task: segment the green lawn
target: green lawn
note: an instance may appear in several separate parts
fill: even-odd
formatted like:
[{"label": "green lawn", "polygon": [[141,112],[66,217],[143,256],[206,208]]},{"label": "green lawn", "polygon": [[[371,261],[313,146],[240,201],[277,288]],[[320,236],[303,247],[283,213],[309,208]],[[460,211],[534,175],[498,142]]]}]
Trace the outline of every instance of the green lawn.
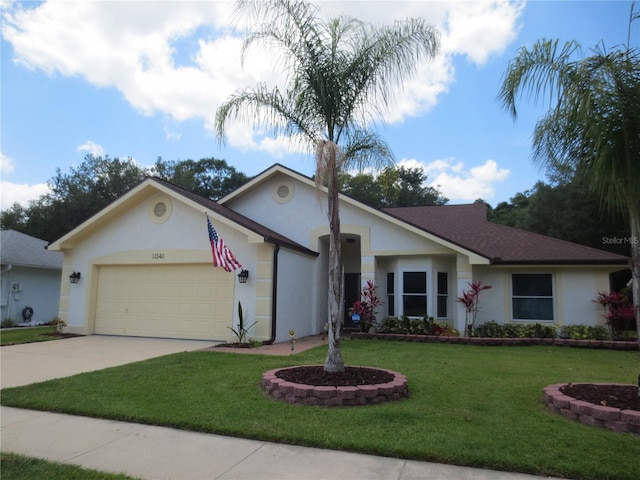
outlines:
[{"label": "green lawn", "polygon": [[0,332],[0,346],[28,343],[40,342],[59,339],[59,337],[42,335],[45,333],[53,332],[53,327],[49,326],[44,326],[42,327],[29,327],[7,330],[3,328]]},{"label": "green lawn", "polygon": [[562,347],[485,347],[362,340],[343,341],[343,356],[348,364],[389,368],[407,374],[411,396],[407,399],[377,406],[333,408],[290,405],[269,399],[260,388],[261,374],[268,369],[297,364],[323,363],[327,347],[320,347],[289,357],[283,357],[212,352],[183,353],[39,384],[2,390],[2,404],[13,406],[109,418],[264,440],[527,473],[585,479],[638,479],[640,471],[640,437],[581,425],[547,411],[542,402],[542,388],[549,384],[574,381],[633,382],[640,367],[638,352],[577,349]]},{"label": "green lawn", "polygon": [[125,475],[100,472],[94,470],[81,468],[77,466],[53,462],[20,455],[5,453],[0,453],[0,468],[3,480],[27,480],[36,479],[59,480],[134,480],[133,478]]}]

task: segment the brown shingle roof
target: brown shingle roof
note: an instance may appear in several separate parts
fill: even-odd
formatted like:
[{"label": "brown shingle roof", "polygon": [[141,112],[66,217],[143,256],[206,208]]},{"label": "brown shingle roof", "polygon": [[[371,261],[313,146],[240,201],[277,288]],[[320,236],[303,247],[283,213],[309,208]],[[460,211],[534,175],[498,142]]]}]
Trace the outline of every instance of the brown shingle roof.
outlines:
[{"label": "brown shingle roof", "polygon": [[487,258],[495,264],[627,264],[630,258],[624,256],[490,222],[487,220],[485,204],[477,204],[384,208],[384,212],[390,215]]}]

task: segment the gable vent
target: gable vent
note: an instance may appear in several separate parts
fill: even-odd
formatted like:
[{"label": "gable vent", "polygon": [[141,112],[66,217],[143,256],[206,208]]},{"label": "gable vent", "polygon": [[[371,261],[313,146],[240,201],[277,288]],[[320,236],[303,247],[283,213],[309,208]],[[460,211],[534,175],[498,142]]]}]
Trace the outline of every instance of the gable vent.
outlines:
[{"label": "gable vent", "polygon": [[294,190],[294,186],[291,182],[287,181],[278,182],[274,187],[272,196],[275,201],[282,204],[289,202],[293,197],[295,192]]}]

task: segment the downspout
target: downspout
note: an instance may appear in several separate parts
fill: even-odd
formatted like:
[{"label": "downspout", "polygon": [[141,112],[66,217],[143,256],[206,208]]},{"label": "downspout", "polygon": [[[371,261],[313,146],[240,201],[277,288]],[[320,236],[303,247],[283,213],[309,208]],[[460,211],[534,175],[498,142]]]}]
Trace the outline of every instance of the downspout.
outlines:
[{"label": "downspout", "polygon": [[278,243],[274,243],[275,246],[273,256],[273,267],[272,290],[272,302],[271,325],[271,336],[269,340],[262,343],[265,345],[270,345],[274,343],[276,338],[277,332],[276,326],[277,314],[277,290],[278,284],[277,280],[278,276],[278,254],[280,249],[280,245]]},{"label": "downspout", "polygon": [[[10,287],[11,283],[9,281],[9,275],[7,275],[4,282],[7,288],[6,302],[7,302],[2,320],[6,320],[9,316],[10,299],[9,297],[11,293]],[[0,273],[1,274],[10,272],[14,266],[12,264],[8,264],[5,269],[1,270]],[[0,295],[5,292],[1,292]]]}]

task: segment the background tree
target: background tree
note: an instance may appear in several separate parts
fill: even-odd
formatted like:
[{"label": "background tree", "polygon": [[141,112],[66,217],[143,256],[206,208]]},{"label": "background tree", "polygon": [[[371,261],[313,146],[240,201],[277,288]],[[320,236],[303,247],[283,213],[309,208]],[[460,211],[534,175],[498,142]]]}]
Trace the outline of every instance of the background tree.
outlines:
[{"label": "background tree", "polygon": [[497,223],[509,226],[516,228],[527,229],[528,217],[530,201],[530,197],[532,194],[531,189],[524,192],[519,192],[510,198],[510,202],[499,202],[496,207],[488,211],[488,220]]},{"label": "background tree", "polygon": [[350,169],[389,164],[394,158],[385,140],[367,126],[375,117],[379,119],[399,85],[414,72],[419,61],[434,57],[439,47],[439,33],[421,19],[413,19],[390,26],[374,26],[349,17],[321,19],[318,8],[302,0],[238,1],[238,11],[247,13],[252,29],[243,45],[243,59],[248,47],[258,42],[266,46],[276,58],[275,70],[284,73],[286,84],[283,91],[276,86],[271,89],[262,83],[237,92],[217,110],[216,125],[219,138],[224,139],[226,125],[229,119],[241,117],[251,123],[265,127],[269,133],[279,134],[299,142],[316,156],[316,183],[327,188],[330,235],[329,241],[328,352],[324,367],[327,372],[343,372],[344,366],[339,345],[343,303],[343,273],[340,240],[340,224],[338,206],[339,174]]},{"label": "background tree", "polygon": [[339,175],[340,191],[345,194],[366,204],[378,208],[381,206],[383,196],[376,177],[370,173],[361,173],[354,175],[347,173],[343,173]]},{"label": "background tree", "polygon": [[382,203],[381,207],[428,205],[442,205],[447,203],[448,199],[442,196],[441,192],[432,187],[426,186],[427,176],[422,169],[416,168],[408,168],[401,166],[397,168],[389,167],[383,170],[377,179],[383,195]]},{"label": "background tree", "polygon": [[50,191],[29,204],[26,208],[16,203],[9,209],[0,213],[0,223],[3,229],[13,229],[50,242],[59,238],[95,214],[139,183],[146,177],[154,174],[186,189],[211,199],[217,199],[229,193],[247,181],[246,175],[227,165],[226,161],[211,158],[203,159],[197,162],[191,160],[166,162],[159,158],[153,169],[138,166],[132,159],[122,160],[115,158],[87,155],[79,166],[71,168],[68,173],[64,173],[58,168],[54,177],[48,181]]},{"label": "background tree", "polygon": [[499,202],[494,209],[488,206],[488,220],[497,223],[584,245],[625,255],[629,254],[628,244],[607,243],[606,239],[614,238],[623,239],[630,238],[629,224],[621,213],[603,208],[599,197],[577,178],[567,183],[552,185],[542,182],[537,182],[532,189],[517,193],[507,202]]},{"label": "background tree", "polygon": [[341,191],[354,198],[377,208],[428,205],[445,205],[448,201],[437,188],[426,186],[427,176],[421,168],[407,168],[403,166],[390,166],[383,169],[378,176],[366,173],[362,173],[355,175],[344,173],[340,175]]},{"label": "background tree", "polygon": [[5,230],[15,230],[21,232],[25,229],[28,218],[27,209],[18,203],[16,202],[8,209],[0,212],[0,229]]},{"label": "background tree", "polygon": [[204,158],[196,162],[192,160],[174,161],[165,161],[158,157],[154,167],[154,173],[159,177],[212,200],[218,200],[247,182],[249,178],[243,173],[239,172],[224,160],[212,158]]},{"label": "background tree", "polygon": [[554,186],[539,182],[535,186],[529,201],[528,214],[524,228],[534,232],[572,242],[625,255],[629,254],[629,246],[606,243],[606,239],[615,238],[630,238],[629,224],[619,211],[603,209],[600,199],[581,180],[577,179],[572,182]]},{"label": "background tree", "polygon": [[[29,235],[48,241],[52,241],[62,236],[96,213],[142,180],[148,172],[135,164],[132,159],[121,160],[117,158],[99,157],[88,154],[79,166],[71,168],[69,173],[64,173],[58,168],[54,177],[48,181],[50,191],[31,203],[26,209],[15,205],[7,212],[2,213],[2,228],[13,228]],[[10,220],[20,218],[20,224],[10,224]]]},{"label": "background tree", "polygon": [[[640,51],[628,45],[609,51],[600,43],[590,56],[580,59],[581,47],[575,42],[568,42],[560,49],[557,41],[539,41],[530,49],[522,47],[508,66],[499,95],[504,106],[517,118],[516,97],[523,94],[536,100],[541,97],[550,101],[552,106],[544,118],[538,121],[534,129],[533,160],[549,165],[561,165],[583,179],[597,195],[611,207],[624,211],[630,224],[634,309],[640,342],[640,107]],[[631,7],[629,30],[633,20],[640,17]]]}]

